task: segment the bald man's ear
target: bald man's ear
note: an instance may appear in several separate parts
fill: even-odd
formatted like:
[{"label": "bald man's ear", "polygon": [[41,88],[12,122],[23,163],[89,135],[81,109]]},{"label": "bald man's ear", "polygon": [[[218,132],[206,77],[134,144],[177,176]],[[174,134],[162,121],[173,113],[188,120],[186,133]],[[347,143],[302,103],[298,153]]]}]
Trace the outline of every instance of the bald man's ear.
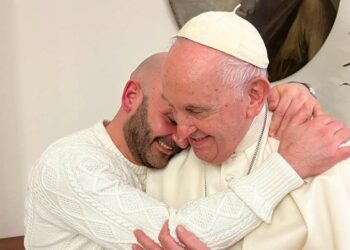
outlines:
[{"label": "bald man's ear", "polygon": [[249,118],[253,118],[259,114],[261,110],[261,109],[265,103],[268,95],[269,94],[270,86],[269,82],[265,78],[261,77],[259,77],[250,81],[247,85],[245,90],[248,95],[249,99],[248,98],[249,104],[248,102],[247,117]]},{"label": "bald man's ear", "polygon": [[122,109],[128,113],[134,110],[139,106],[142,101],[143,97],[143,94],[139,84],[133,80],[129,80],[126,85],[123,92],[122,97]]}]

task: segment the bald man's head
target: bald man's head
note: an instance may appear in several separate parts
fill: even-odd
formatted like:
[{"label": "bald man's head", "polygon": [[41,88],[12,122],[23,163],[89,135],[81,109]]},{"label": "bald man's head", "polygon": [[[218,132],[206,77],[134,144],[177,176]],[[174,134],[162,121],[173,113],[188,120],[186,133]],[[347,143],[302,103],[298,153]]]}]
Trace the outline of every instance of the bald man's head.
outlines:
[{"label": "bald man's head", "polygon": [[144,95],[148,96],[150,92],[150,90],[160,88],[159,83],[160,85],[160,78],[167,54],[167,52],[161,52],[153,55],[147,58],[142,62],[139,65],[132,73],[130,77],[130,80],[134,81],[139,83]]},{"label": "bald man's head", "polygon": [[129,80],[124,89],[121,108],[116,116],[107,128],[107,130],[120,151],[131,161],[137,164],[155,168],[160,168],[164,167],[172,156],[181,150],[176,144],[172,138],[173,135],[176,131],[176,125],[172,118],[170,106],[161,98],[162,88],[161,80],[162,70],[167,54],[164,52],[152,55],[143,61],[132,73]]}]

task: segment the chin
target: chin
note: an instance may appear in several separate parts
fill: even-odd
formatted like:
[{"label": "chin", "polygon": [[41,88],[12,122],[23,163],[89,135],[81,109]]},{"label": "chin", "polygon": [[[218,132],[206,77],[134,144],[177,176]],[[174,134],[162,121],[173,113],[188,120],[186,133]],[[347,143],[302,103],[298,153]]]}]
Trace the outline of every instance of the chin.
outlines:
[{"label": "chin", "polygon": [[213,157],[207,154],[200,152],[201,151],[197,152],[195,149],[194,152],[198,159],[199,158],[201,160],[202,160],[209,163],[214,163],[212,162],[213,158]]},{"label": "chin", "polygon": [[152,167],[153,168],[157,169],[161,169],[166,167],[169,161],[169,159],[161,159],[159,160],[155,160],[149,161],[149,163]]}]

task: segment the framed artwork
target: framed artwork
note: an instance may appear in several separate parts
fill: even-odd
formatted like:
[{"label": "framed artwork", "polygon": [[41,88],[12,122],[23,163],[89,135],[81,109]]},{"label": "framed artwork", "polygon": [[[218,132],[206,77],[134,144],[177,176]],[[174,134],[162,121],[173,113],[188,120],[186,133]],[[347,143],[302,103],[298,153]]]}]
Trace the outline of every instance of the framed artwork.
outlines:
[{"label": "framed artwork", "polygon": [[333,25],[337,12],[340,0],[236,0],[169,0],[178,25],[180,27],[191,18],[201,13],[212,10],[219,11],[233,11],[238,4],[242,5],[237,9],[237,14],[251,22],[255,26],[262,36],[265,42],[267,48],[270,61],[268,70],[270,81],[276,81],[284,78],[296,72],[312,59],[322,46],[328,35]]}]

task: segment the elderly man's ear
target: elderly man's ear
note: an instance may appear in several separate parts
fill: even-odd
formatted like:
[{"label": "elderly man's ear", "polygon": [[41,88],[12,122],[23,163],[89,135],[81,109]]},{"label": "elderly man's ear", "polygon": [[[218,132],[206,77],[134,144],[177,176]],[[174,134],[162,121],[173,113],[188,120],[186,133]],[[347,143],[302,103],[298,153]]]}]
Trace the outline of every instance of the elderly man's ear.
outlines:
[{"label": "elderly man's ear", "polygon": [[143,94],[139,83],[135,81],[131,80],[129,80],[126,85],[123,92],[122,97],[122,108],[126,113],[134,112],[142,102],[143,96]]},{"label": "elderly man's ear", "polygon": [[270,85],[268,81],[264,78],[260,77],[252,80],[247,84],[247,88],[245,89],[246,93],[245,97],[246,96],[248,96],[248,103],[247,116],[248,118],[252,118],[258,115],[266,101],[270,89]]}]

